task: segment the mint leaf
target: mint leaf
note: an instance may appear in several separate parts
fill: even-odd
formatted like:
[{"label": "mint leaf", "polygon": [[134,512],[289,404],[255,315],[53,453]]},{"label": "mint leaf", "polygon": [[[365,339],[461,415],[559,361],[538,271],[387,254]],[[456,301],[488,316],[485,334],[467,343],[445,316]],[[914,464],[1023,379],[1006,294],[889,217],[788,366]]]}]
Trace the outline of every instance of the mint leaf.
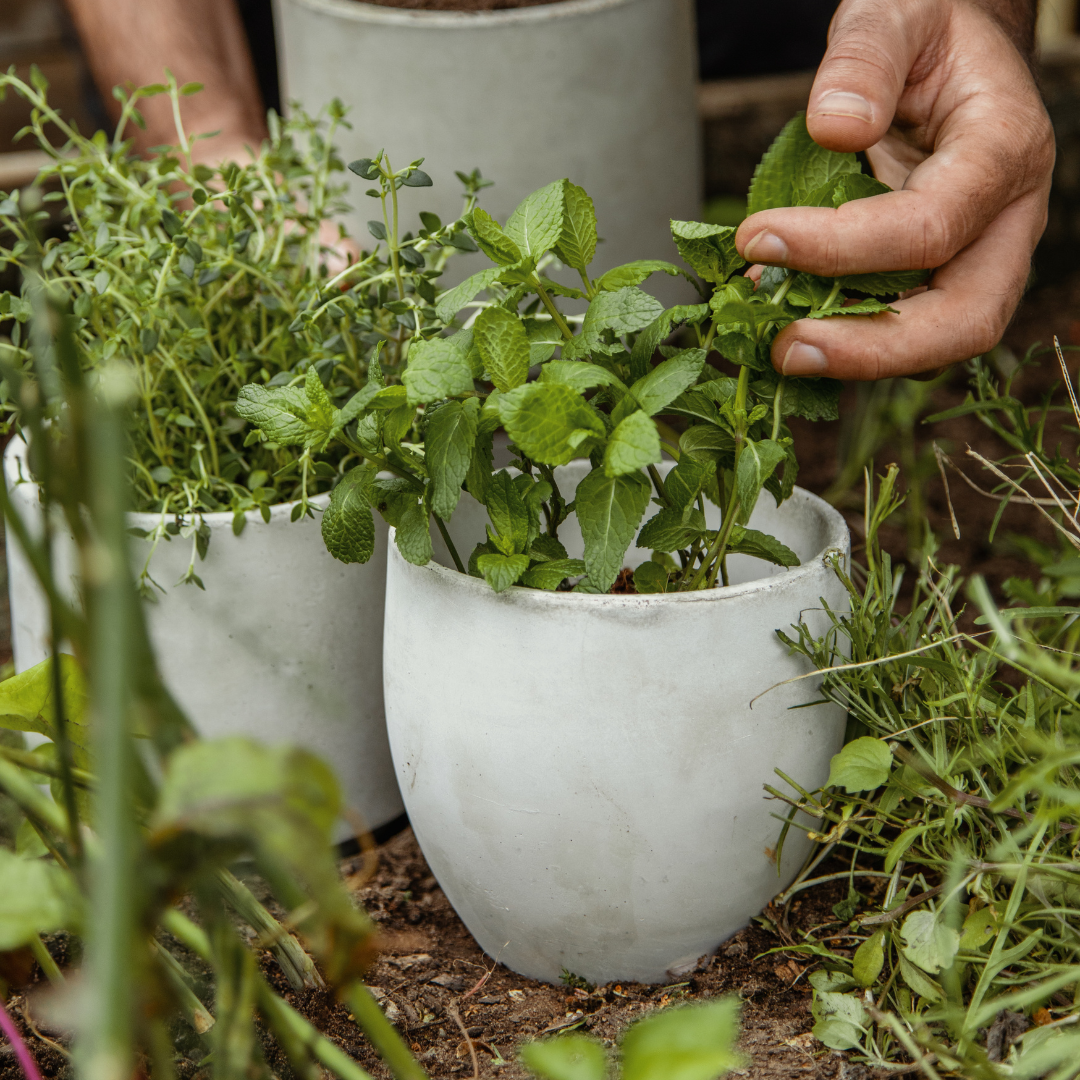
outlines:
[{"label": "mint leaf", "polygon": [[853,740],[831,759],[830,772],[827,784],[831,786],[841,786],[849,793],[872,790],[887,782],[891,771],[892,754],[888,744],[882,740],[867,736]]},{"label": "mint leaf", "polygon": [[736,228],[696,222],[671,220],[672,235],[681,258],[704,280],[720,285],[745,265],[746,261],[739,255],[734,242]]},{"label": "mint leaf", "polygon": [[409,501],[400,513],[396,525],[396,541],[398,549],[405,560],[415,565],[426,565],[432,558],[432,547],[429,518],[422,502]]},{"label": "mint leaf", "polygon": [[786,449],[773,440],[754,441],[747,439],[740,454],[736,472],[736,491],[739,504],[739,519],[743,522],[749,520],[762,487],[786,456]]},{"label": "mint leaf", "polygon": [[631,387],[631,394],[645,412],[651,416],[660,412],[686,390],[696,382],[705,365],[706,353],[701,349],[688,349],[654,367]]},{"label": "mint leaf", "polygon": [[508,555],[500,554],[484,554],[477,557],[476,564],[481,574],[496,593],[502,592],[517,582],[528,567],[530,561],[528,556],[523,554]]},{"label": "mint leaf", "polygon": [[705,483],[715,473],[715,465],[711,462],[702,462],[688,454],[684,454],[676,465],[669,472],[664,482],[665,489],[673,508],[681,512],[692,504]]},{"label": "mint leaf", "polygon": [[526,456],[534,461],[550,465],[566,464],[577,454],[585,454],[588,438],[602,439],[606,434],[603,420],[570,387],[559,383],[537,382],[527,384],[500,396],[498,403],[499,415],[510,437]]},{"label": "mint leaf", "polygon": [[736,527],[729,542],[728,550],[733,553],[746,554],[783,567],[793,567],[801,564],[797,555],[774,537],[754,529]]},{"label": "mint leaf", "polygon": [[811,319],[818,319],[841,315],[849,316],[866,315],[871,315],[883,312],[899,313],[893,308],[877,299],[865,299],[855,304],[842,307],[835,306],[822,310],[810,312],[803,317]]},{"label": "mint leaf", "polygon": [[666,592],[669,582],[668,572],[664,567],[653,561],[647,561],[639,566],[635,571],[633,577],[635,589],[641,594],[650,594]]},{"label": "mint leaf", "polygon": [[521,492],[505,469],[491,477],[488,488],[486,507],[496,535],[489,537],[506,554],[523,553],[529,539],[530,521],[528,510]]},{"label": "mint leaf", "polygon": [[529,569],[522,577],[522,584],[547,591],[555,591],[566,578],[582,576],[585,572],[585,563],[581,560],[564,558],[541,562]]},{"label": "mint leaf", "polygon": [[235,407],[237,414],[260,429],[268,440],[284,445],[302,444],[312,432],[306,418],[308,401],[304,391],[296,387],[268,387],[249,383],[241,389]]},{"label": "mint leaf", "polygon": [[565,265],[584,273],[594,257],[597,241],[597,224],[593,201],[582,188],[566,180],[564,184],[564,210],[561,234],[555,248],[556,255]]},{"label": "mint leaf", "polygon": [[894,295],[902,293],[926,283],[930,275],[930,270],[911,270],[907,271],[879,272],[842,276],[839,280],[842,289],[861,292],[877,297]]},{"label": "mint leaf", "polygon": [[706,527],[704,515],[696,507],[685,510],[666,507],[662,509],[643,526],[636,542],[636,547],[665,552],[670,552],[689,547],[695,540],[704,534]]},{"label": "mint leaf", "polygon": [[465,479],[465,485],[472,497],[482,504],[486,504],[488,487],[492,473],[493,461],[493,432],[489,430],[478,430]]},{"label": "mint leaf", "polygon": [[486,289],[499,278],[501,271],[500,267],[490,267],[471,276],[453,288],[448,290],[439,296],[435,305],[436,313],[441,322],[449,323],[465,305],[470,302],[482,291]]},{"label": "mint leaf", "polygon": [[494,218],[481,208],[476,207],[465,221],[470,233],[480,249],[488,258],[501,266],[509,266],[522,262],[522,253],[515,242],[505,234]]},{"label": "mint leaf", "polygon": [[452,338],[434,338],[430,340],[414,341],[410,346],[407,365],[402,377],[407,393],[408,403],[413,406],[434,402],[445,398],[467,393],[473,390],[472,374],[465,356]]},{"label": "mint leaf", "polygon": [[505,234],[526,257],[537,260],[559,241],[563,230],[564,204],[564,180],[557,180],[528,195],[511,214],[504,229]]},{"label": "mint leaf", "polygon": [[365,490],[372,479],[372,470],[358,466],[346,473],[331,492],[330,501],[322,517],[321,532],[326,548],[333,557],[344,563],[365,563],[370,559],[374,549],[374,523],[370,504]]},{"label": "mint leaf", "polygon": [[621,569],[625,553],[633,539],[650,498],[651,487],[646,478],[637,472],[609,478],[601,467],[590,472],[577,487],[575,506],[584,542],[584,558],[591,587],[600,592],[608,592]]},{"label": "mint leaf", "polygon": [[785,416],[796,415],[812,421],[823,420],[836,420],[839,416],[839,401],[843,383],[836,380],[824,378],[788,378],[785,387],[781,413]]},{"label": "mint leaf", "polygon": [[530,346],[523,323],[518,316],[502,307],[489,307],[480,312],[473,325],[473,339],[494,385],[501,391],[506,392],[523,384],[527,378],[530,361]]},{"label": "mint leaf", "polygon": [[434,410],[427,422],[425,445],[425,460],[433,488],[431,504],[432,511],[444,520],[450,518],[457,506],[461,493],[461,486],[467,474],[476,437],[479,403],[475,397],[463,402],[451,401]]},{"label": "mint leaf", "polygon": [[836,176],[862,172],[854,154],[842,154],[822,148],[811,138],[806,127],[805,113],[800,113],[785,126],[757,166],[750,186],[747,209],[748,216],[770,208],[802,205],[804,200]]},{"label": "mint leaf", "polygon": [[671,332],[673,326],[685,321],[692,323],[699,322],[708,316],[709,308],[705,303],[698,305],[680,305],[663,311],[656,319],[641,331],[634,343],[631,352],[631,370],[633,378],[639,378],[648,372],[651,359],[656,350]]},{"label": "mint leaf", "polygon": [[613,386],[625,391],[625,387],[618,377],[601,366],[583,361],[572,361],[554,360],[544,365],[540,373],[540,382],[553,384],[558,383],[568,386],[578,393],[599,386]]},{"label": "mint leaf", "polygon": [[630,473],[662,460],[659,434],[655,424],[646,413],[639,410],[632,413],[618,423],[608,441],[604,455],[604,471],[607,476],[612,477]]},{"label": "mint leaf", "polygon": [[612,351],[610,347],[605,346],[601,336],[604,331],[611,331],[618,337],[641,329],[653,321],[664,309],[655,298],[635,287],[625,287],[612,292],[601,292],[591,302],[584,318],[581,336],[582,344],[586,350]]},{"label": "mint leaf", "polygon": [[676,276],[682,273],[679,268],[668,262],[661,260],[638,260],[612,269],[603,274],[595,283],[598,289],[612,292],[621,288],[639,285],[655,272],[663,272],[671,276]]},{"label": "mint leaf", "polygon": [[696,424],[687,429],[680,438],[680,448],[682,452],[703,463],[709,463],[730,469],[733,465],[735,444],[731,434],[719,427],[711,424]]}]

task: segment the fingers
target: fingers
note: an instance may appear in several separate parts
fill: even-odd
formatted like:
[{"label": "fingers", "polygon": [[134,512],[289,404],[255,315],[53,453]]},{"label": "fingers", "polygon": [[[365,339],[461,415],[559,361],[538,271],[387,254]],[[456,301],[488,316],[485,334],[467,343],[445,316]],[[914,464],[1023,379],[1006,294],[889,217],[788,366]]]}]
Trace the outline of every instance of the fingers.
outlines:
[{"label": "fingers", "polygon": [[789,376],[825,376],[846,380],[873,380],[926,372],[986,352],[999,341],[1024,291],[1037,232],[1033,236],[1032,217],[1038,214],[1042,195],[1031,195],[1007,208],[979,239],[934,275],[927,290],[893,305],[899,314],[884,313],[874,316],[839,316],[818,320],[800,320],[786,327],[772,343],[772,358],[775,369]]},{"label": "fingers", "polygon": [[932,37],[940,20],[933,6],[923,3],[896,4],[894,0],[848,0],[839,7],[830,26],[828,49],[817,73],[808,104],[807,125],[812,138],[825,148],[843,152],[863,151],[879,141],[888,131],[909,74],[925,42]]}]

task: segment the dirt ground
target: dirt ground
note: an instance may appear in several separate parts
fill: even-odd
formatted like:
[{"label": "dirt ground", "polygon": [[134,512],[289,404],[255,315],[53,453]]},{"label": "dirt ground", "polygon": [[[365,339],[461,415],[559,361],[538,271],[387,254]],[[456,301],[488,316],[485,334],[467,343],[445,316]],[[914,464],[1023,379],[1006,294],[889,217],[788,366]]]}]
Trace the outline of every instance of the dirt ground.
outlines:
[{"label": "dirt ground", "polygon": [[[832,925],[838,935],[845,929],[831,910],[842,898],[840,884],[807,889],[792,905],[786,932],[773,909],[700,962],[697,970],[671,986],[611,985],[597,988],[550,986],[521,977],[485,957],[452,910],[428,868],[410,830],[404,830],[379,847],[377,871],[365,882],[360,855],[341,860],[342,874],[380,928],[383,949],[368,982],[432,1077],[473,1077],[473,1051],[480,1077],[524,1077],[514,1053],[523,1040],[564,1031],[586,1031],[613,1046],[623,1028],[649,1011],[669,1003],[735,993],[744,1001],[742,1046],[750,1061],[738,1075],[760,1080],[812,1077],[824,1080],[865,1080],[869,1072],[813,1039],[807,970],[796,955],[773,952],[791,941],[790,933]],[[1051,538],[1032,508],[1010,506],[993,545],[986,539],[997,503],[971,492],[955,475],[949,478],[961,539],[953,538],[943,484],[935,472],[926,482],[925,516],[942,543],[937,560],[984,574],[995,589],[1009,575],[1030,570],[1009,543],[1010,532]],[[1006,337],[1006,345],[1019,355],[1034,341],[1058,334],[1064,343],[1080,345],[1080,279],[1031,293]],[[378,1078],[388,1074],[344,1008],[322,993],[293,994],[269,954],[264,954],[263,967],[276,986],[323,1031]],[[829,488],[835,477],[843,420],[831,424],[801,425],[795,432],[804,466],[798,482],[819,494]],[[62,1047],[39,1023],[33,1032],[21,1010],[43,976],[30,965],[17,982],[29,981],[8,1004],[47,1078],[62,1077],[69,1071]],[[919,428],[920,444],[936,438],[959,464],[967,444],[994,458],[1004,450],[978,420],[971,416]],[[966,376],[958,369],[934,392],[935,411],[963,401]],[[1048,361],[1023,385],[1023,398],[1034,402],[1058,378],[1057,365]],[[193,1037],[177,1067],[181,1080],[203,1080],[200,1046]],[[888,526],[884,539],[895,557],[903,558],[908,541],[903,523]],[[6,588],[0,594],[0,664],[10,657]],[[10,1047],[0,1042],[0,1080],[13,1080],[20,1075]],[[858,494],[845,508],[857,547],[863,529]],[[291,1075],[277,1050],[268,1043],[264,1048],[275,1075]],[[842,418],[851,415],[857,391],[849,386],[842,402]],[[48,943],[59,961],[66,961],[66,942],[60,937]],[[879,468],[894,459],[896,447],[884,446],[876,457]],[[991,485],[972,462],[964,469],[985,488]],[[1063,446],[1075,456],[1075,435],[1061,431]]]}]

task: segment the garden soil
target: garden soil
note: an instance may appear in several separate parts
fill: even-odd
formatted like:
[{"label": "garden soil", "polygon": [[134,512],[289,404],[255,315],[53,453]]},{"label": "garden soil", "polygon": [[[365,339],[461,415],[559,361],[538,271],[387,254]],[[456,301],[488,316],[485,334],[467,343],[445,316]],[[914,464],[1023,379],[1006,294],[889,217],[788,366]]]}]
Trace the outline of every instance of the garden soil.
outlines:
[{"label": "garden soil", "polygon": [[[588,1032],[612,1047],[629,1024],[664,1005],[736,993],[742,1000],[742,1047],[748,1062],[736,1075],[761,1080],[867,1080],[872,1073],[819,1043],[812,1035],[811,996],[804,960],[783,948],[812,928],[842,952],[846,926],[832,910],[844,897],[845,882],[833,882],[800,892],[785,913],[770,906],[751,925],[698,962],[697,969],[672,985],[551,986],[520,977],[484,955],[453,911],[430,872],[408,828],[377,849],[377,858],[358,855],[341,860],[344,882],[379,926],[382,950],[368,981],[432,1078],[525,1077],[514,1055],[522,1041],[566,1031]],[[1011,533],[1051,540],[1051,531],[1031,507],[1009,506],[994,544],[986,540],[998,505],[950,473],[951,502],[962,536],[954,538],[945,490],[935,468],[925,480],[925,516],[941,543],[936,562],[960,564],[965,573],[982,573],[996,590],[1008,576],[1031,572],[1008,539]],[[44,1027],[33,997],[44,989],[42,975],[31,960],[9,955],[0,976],[19,989],[8,1005],[48,1079],[69,1073],[63,1034]],[[1034,341],[1058,334],[1064,343],[1080,345],[1080,325],[1067,314],[1080,310],[1080,279],[1031,293],[1006,337],[1006,345],[1019,355]],[[261,966],[276,987],[321,1030],[380,1079],[389,1075],[345,1009],[324,992],[292,993],[268,952]],[[936,439],[959,467],[984,489],[992,484],[965,452],[968,445],[991,458],[1001,458],[1005,450],[976,418],[969,416],[917,429],[920,445]],[[835,480],[841,422],[798,426],[795,433],[803,466],[799,483],[820,494]],[[198,1066],[204,1051],[193,1035],[178,1033],[180,1080],[204,1080],[209,1071]],[[1036,403],[1058,378],[1057,364],[1049,357],[1022,385],[1022,398]],[[964,400],[965,374],[958,368],[934,393],[933,410],[946,409]],[[853,492],[841,504],[852,528],[856,559],[862,530],[859,492]],[[902,523],[886,528],[883,538],[896,559],[904,559],[909,533]],[[10,1048],[0,1042],[0,1080],[16,1080],[20,1075]],[[268,1039],[263,1046],[273,1072],[284,1080],[292,1074]],[[0,631],[0,662],[10,657],[5,594]],[[47,943],[61,965],[69,961],[67,940],[58,936]],[[876,458],[878,472],[895,457],[895,447],[884,445]],[[1060,430],[1052,435],[1075,455],[1075,434]],[[847,387],[840,416],[850,415],[857,390]],[[200,963],[177,946],[177,952],[198,976]],[[875,896],[871,886],[862,903],[873,907]],[[259,882],[251,884],[272,904]]]}]

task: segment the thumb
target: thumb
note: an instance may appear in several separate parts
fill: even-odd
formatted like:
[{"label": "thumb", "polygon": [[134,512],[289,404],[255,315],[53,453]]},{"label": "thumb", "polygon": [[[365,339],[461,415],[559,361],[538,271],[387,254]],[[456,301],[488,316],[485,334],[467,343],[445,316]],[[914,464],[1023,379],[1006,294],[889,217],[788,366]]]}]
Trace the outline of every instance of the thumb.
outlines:
[{"label": "thumb", "polygon": [[909,75],[925,43],[934,32],[936,3],[917,2],[898,3],[894,0],[847,0],[839,6],[830,27],[828,49],[817,73],[808,104],[807,125],[811,137],[824,148],[842,152],[864,151],[881,139],[889,129]]}]

